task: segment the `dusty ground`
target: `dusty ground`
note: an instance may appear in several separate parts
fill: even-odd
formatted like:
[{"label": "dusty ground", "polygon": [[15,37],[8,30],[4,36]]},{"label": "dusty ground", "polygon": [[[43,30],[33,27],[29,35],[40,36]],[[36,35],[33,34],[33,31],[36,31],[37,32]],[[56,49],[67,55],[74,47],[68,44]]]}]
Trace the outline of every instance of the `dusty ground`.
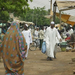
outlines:
[{"label": "dusty ground", "polygon": [[[71,62],[73,61],[70,59],[75,57],[75,52],[58,52],[57,55],[57,59],[53,59],[53,61],[47,61],[46,58],[47,58],[45,54],[41,53],[41,51],[37,49],[36,51],[29,51],[29,55],[27,59],[26,58],[24,67],[25,71],[25,75],[74,75],[73,72],[74,69],[75,71],[75,63],[73,62]],[[4,75],[4,69],[2,61],[0,64],[0,75]]]}]

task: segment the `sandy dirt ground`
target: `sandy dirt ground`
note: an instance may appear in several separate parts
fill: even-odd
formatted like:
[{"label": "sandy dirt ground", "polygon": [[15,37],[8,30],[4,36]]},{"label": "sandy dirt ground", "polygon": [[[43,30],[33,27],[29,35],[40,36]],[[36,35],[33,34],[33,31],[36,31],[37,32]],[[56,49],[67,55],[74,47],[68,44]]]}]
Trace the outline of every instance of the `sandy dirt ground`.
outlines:
[{"label": "sandy dirt ground", "polygon": [[[27,59],[25,60],[24,71],[25,75],[74,75],[73,72],[74,69],[75,71],[75,62],[72,62],[72,58],[75,58],[75,52],[57,52],[57,56],[56,54],[57,59],[53,59],[53,61],[47,61],[47,56],[44,54],[38,49],[35,51],[30,51],[29,49],[29,54]],[[0,62],[0,75],[4,75],[5,70],[4,69],[3,62]]]}]

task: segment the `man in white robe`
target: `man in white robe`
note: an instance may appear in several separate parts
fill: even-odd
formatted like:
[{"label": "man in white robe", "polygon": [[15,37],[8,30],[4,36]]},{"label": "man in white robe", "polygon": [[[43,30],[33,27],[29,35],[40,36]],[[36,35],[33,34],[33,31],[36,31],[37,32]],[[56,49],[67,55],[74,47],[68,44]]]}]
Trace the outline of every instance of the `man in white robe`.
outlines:
[{"label": "man in white robe", "polygon": [[28,26],[29,25],[25,24],[24,29],[22,32],[25,38],[27,45],[27,52],[25,56],[26,59],[28,55],[28,51],[29,49],[30,43],[32,43],[32,38],[30,30],[28,30]]},{"label": "man in white robe", "polygon": [[70,24],[70,30],[69,28],[68,32],[70,35],[70,37],[73,32],[72,26]]},{"label": "man in white robe", "polygon": [[46,33],[45,31],[45,36],[44,41],[46,41],[46,49],[47,47],[46,52],[47,56],[47,60],[52,60],[52,58],[57,58],[53,55],[55,55],[55,46],[57,42],[56,37],[61,41],[61,37],[58,31],[54,26],[55,26],[54,22],[51,22],[51,26],[47,28]]}]

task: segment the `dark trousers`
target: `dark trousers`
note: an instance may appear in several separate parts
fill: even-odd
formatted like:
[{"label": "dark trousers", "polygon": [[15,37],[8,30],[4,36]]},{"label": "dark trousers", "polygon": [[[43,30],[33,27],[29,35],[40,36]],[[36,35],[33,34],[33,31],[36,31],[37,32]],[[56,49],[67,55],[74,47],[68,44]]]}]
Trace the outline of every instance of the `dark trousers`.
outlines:
[{"label": "dark trousers", "polygon": [[40,39],[40,50],[42,47],[43,39]]}]

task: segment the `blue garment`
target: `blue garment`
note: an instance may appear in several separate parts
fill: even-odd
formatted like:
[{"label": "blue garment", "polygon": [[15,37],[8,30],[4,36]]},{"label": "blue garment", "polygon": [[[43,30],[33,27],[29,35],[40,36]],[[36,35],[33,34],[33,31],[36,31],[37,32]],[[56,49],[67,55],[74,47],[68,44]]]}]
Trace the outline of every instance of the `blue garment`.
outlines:
[{"label": "blue garment", "polygon": [[42,53],[46,53],[46,44],[45,40],[42,44],[42,51],[41,49]]},{"label": "blue garment", "polygon": [[4,28],[3,32],[6,33],[6,30]]}]

